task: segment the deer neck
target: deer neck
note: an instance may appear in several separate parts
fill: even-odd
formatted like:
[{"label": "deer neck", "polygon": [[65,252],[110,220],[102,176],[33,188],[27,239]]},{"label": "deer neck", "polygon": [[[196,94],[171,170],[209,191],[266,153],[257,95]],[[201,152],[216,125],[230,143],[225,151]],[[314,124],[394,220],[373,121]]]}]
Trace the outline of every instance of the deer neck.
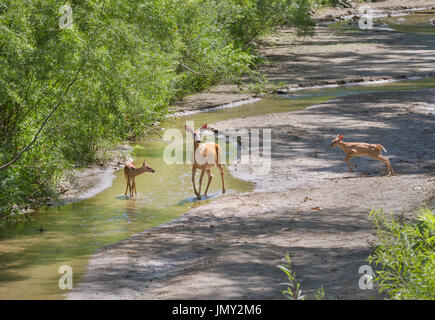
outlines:
[{"label": "deer neck", "polygon": [[140,167],[138,168],[132,168],[130,171],[130,175],[135,176],[139,175],[145,172],[146,169],[144,167]]},{"label": "deer neck", "polygon": [[338,146],[343,150],[344,150],[348,147],[347,143],[340,140],[338,143]]},{"label": "deer neck", "polygon": [[202,144],[200,142],[194,141],[194,151],[196,151],[196,149]]}]

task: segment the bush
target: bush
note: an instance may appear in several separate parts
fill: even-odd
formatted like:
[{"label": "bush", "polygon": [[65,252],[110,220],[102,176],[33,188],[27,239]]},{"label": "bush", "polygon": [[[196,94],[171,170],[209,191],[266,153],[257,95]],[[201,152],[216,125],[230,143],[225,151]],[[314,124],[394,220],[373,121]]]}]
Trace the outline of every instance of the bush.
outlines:
[{"label": "bush", "polygon": [[386,291],[392,299],[435,299],[435,217],[429,208],[425,208],[420,211],[414,223],[401,222],[392,215],[388,216],[381,210],[372,211],[370,215],[377,229],[377,244],[373,253],[369,258],[370,263],[374,263],[381,266],[382,270],[378,271],[375,279],[380,285],[382,291]]},{"label": "bush", "polygon": [[[106,0],[98,1],[72,0],[66,3],[72,7],[74,24],[69,28],[59,29],[60,3],[56,0],[2,0],[0,8],[0,217],[14,208],[18,210],[27,205],[53,196],[64,168],[98,162],[105,149],[125,140],[133,141],[145,137],[150,127],[163,119],[172,103],[187,94],[199,91],[222,80],[236,80],[254,65],[256,60],[249,43],[280,25],[287,24],[296,27],[301,33],[310,31],[309,6],[307,0],[152,0],[142,1]],[[13,165],[2,167],[12,161]]]}]

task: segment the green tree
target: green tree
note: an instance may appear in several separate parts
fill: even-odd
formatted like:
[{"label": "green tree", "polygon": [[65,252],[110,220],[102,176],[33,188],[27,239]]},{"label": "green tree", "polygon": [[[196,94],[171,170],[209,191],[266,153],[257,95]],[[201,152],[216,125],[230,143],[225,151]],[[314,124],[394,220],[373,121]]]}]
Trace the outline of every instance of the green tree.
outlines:
[{"label": "green tree", "polygon": [[222,80],[237,80],[255,64],[256,59],[250,46],[252,41],[285,24],[296,27],[302,33],[310,31],[309,4],[306,0],[157,0],[137,1],[115,0],[72,0],[65,2],[72,7],[73,23],[70,28],[59,28],[61,2],[54,0],[4,0],[0,5],[0,216],[13,210],[18,211],[29,204],[37,204],[55,196],[59,180],[66,168],[100,161],[104,150],[122,141],[140,139],[167,114],[171,104],[186,94],[199,91]]}]

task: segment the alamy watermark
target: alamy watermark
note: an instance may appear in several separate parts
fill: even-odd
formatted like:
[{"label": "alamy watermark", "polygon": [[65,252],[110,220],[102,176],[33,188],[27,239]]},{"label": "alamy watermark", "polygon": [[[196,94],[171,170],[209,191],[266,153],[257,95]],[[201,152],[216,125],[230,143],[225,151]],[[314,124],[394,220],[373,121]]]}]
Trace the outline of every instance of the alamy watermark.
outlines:
[{"label": "alamy watermark", "polygon": [[361,16],[358,22],[358,27],[361,29],[365,30],[370,29],[370,30],[373,29],[373,11],[370,6],[361,6],[358,10],[361,15]]},{"label": "alamy watermark", "polygon": [[58,273],[62,274],[58,281],[58,285],[61,290],[69,289],[69,290],[73,288],[73,271],[71,266],[67,265],[63,265],[59,267]]},{"label": "alamy watermark", "polygon": [[367,265],[361,265],[358,272],[363,275],[359,278],[359,287],[361,290],[372,289],[373,287],[373,283],[374,273],[371,266]]},{"label": "alamy watermark", "polygon": [[223,164],[251,165],[253,175],[265,175],[269,173],[271,168],[271,129],[267,128],[263,129],[241,129],[223,130],[215,132],[207,130],[205,125],[197,130],[193,130],[194,126],[194,121],[187,121],[184,130],[173,128],[165,130],[163,134],[163,140],[168,143],[163,152],[163,161],[167,164],[186,164],[199,163],[200,165],[217,163],[216,153],[204,152],[204,148],[198,147],[194,147],[210,143],[218,144],[221,150],[219,162]]},{"label": "alamy watermark", "polygon": [[59,19],[59,28],[61,29],[70,28],[72,27],[73,19],[73,14],[71,6],[67,5],[64,5],[59,8],[60,15],[61,13],[62,15]]}]

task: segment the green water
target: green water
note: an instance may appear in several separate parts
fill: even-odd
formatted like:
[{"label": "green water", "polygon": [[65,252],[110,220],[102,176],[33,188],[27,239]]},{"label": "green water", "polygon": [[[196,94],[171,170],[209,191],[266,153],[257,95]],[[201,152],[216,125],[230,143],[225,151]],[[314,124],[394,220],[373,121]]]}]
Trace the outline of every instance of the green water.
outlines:
[{"label": "green water", "polygon": [[[190,178],[192,168],[188,164],[168,165],[162,160],[162,152],[169,143],[156,136],[142,143],[136,148],[135,162],[138,166],[146,159],[148,164],[157,171],[153,174],[143,174],[136,178],[138,194],[135,199],[124,199],[125,184],[122,170],[118,171],[111,187],[89,199],[55,208],[42,208],[33,214],[30,221],[5,224],[0,231],[0,299],[61,299],[66,292],[58,289],[59,267],[63,265],[71,266],[74,273],[73,280],[76,285],[85,270],[90,255],[97,249],[129,237],[134,234],[172,220],[178,217],[192,208],[214,200],[221,195],[221,183],[216,169],[211,169],[216,174],[209,191],[210,199],[199,201],[193,201],[193,193]],[[203,124],[238,117],[299,110],[309,106],[327,101],[334,97],[367,92],[406,90],[435,87],[435,77],[421,80],[409,81],[373,85],[301,90],[294,92],[285,97],[271,97],[252,103],[236,107],[216,110],[175,118],[169,118],[160,127],[183,129],[186,120],[194,121],[196,128]],[[225,168],[225,182],[228,193],[252,191],[253,186],[246,182],[233,178]],[[38,231],[42,225],[44,232]]]},{"label": "green water", "polygon": [[[411,13],[397,16],[376,18],[373,20],[375,29],[384,23],[387,27],[403,33],[435,34],[435,25],[430,21],[435,18],[435,10],[421,10]],[[339,21],[329,25],[330,28],[341,30],[359,32],[367,32],[367,30],[359,29],[357,21]]]},{"label": "green water", "polygon": [[435,25],[431,23],[431,19],[435,19],[435,10],[427,10],[423,11],[419,11],[408,15],[391,17],[380,18],[377,22],[384,23],[390,27],[398,31],[403,32],[410,33],[414,33],[435,34]]}]

